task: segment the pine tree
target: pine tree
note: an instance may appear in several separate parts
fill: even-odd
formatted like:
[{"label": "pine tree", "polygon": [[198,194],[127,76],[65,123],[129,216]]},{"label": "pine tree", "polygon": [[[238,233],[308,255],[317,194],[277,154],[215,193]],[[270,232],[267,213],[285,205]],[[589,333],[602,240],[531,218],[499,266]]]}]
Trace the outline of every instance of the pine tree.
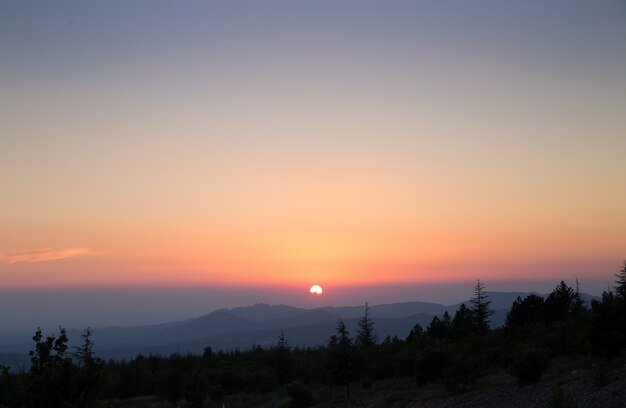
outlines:
[{"label": "pine tree", "polygon": [[614,289],[616,296],[617,297],[623,300],[626,300],[626,260],[624,260],[624,263],[620,273],[614,276],[618,279],[615,281],[616,285]]},{"label": "pine tree", "polygon": [[478,278],[474,291],[474,297],[469,301],[473,304],[471,309],[474,320],[474,327],[475,331],[480,332],[489,331],[490,316],[495,312],[490,307],[491,302],[484,291],[485,287]]},{"label": "pine tree", "polygon": [[345,386],[347,398],[350,398],[350,383],[354,380],[356,375],[354,353],[354,349],[353,344],[343,320],[339,320],[336,329],[337,335],[331,337],[329,344],[333,357],[333,366],[331,370],[331,376],[334,383]]},{"label": "pine tree", "polygon": [[[424,333],[424,331],[422,327],[419,323],[416,323],[405,340],[407,343],[416,342],[421,338]],[[385,343],[391,342],[390,336],[386,336]]]},{"label": "pine tree", "polygon": [[280,385],[287,383],[291,380],[291,359],[290,348],[289,346],[283,330],[282,329],[275,348],[276,358],[276,367],[275,365],[277,380]]},{"label": "pine tree", "polygon": [[464,337],[472,331],[474,322],[474,317],[472,312],[466,305],[462,303],[459,308],[456,312],[452,321],[452,328],[453,334],[457,337]]},{"label": "pine tree", "polygon": [[445,311],[441,319],[438,316],[434,316],[430,323],[427,327],[425,333],[427,336],[433,339],[443,339],[449,337],[450,335],[452,325],[450,317],[447,311]]},{"label": "pine tree", "polygon": [[356,343],[359,348],[365,349],[369,348],[374,345],[377,341],[377,337],[374,331],[374,323],[369,316],[369,307],[366,301],[364,316],[358,320],[358,327],[357,334]]},{"label": "pine tree", "polygon": [[509,332],[526,327],[532,327],[537,325],[542,321],[544,312],[543,310],[544,304],[544,299],[538,295],[530,294],[522,300],[519,296],[517,298],[512,304],[510,311],[507,314],[505,321],[505,329]]},{"label": "pine tree", "polygon": [[566,320],[571,316],[575,301],[575,291],[562,280],[547,298],[544,304],[544,316],[545,322],[549,324]]},{"label": "pine tree", "polygon": [[573,300],[572,308],[571,310],[573,315],[578,315],[586,309],[585,307],[584,300],[583,300],[581,295],[580,294],[580,285],[577,277],[575,280],[575,290]]},{"label": "pine tree", "polygon": [[73,381],[76,388],[77,399],[74,405],[77,407],[85,407],[91,405],[95,400],[101,382],[103,361],[95,356],[93,351],[92,330],[88,327],[80,337],[83,341],[82,345],[78,347],[74,347],[75,351],[72,354],[78,365],[77,370],[77,378]]}]

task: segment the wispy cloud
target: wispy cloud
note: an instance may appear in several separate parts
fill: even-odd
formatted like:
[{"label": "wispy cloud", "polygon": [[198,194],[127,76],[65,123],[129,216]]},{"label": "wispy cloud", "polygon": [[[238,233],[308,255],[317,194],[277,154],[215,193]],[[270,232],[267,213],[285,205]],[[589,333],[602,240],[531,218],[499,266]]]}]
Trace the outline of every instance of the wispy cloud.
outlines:
[{"label": "wispy cloud", "polygon": [[0,263],[10,264],[23,263],[31,263],[44,262],[96,254],[96,252],[86,248],[75,248],[53,249],[47,248],[45,249],[40,249],[20,251],[4,254],[0,254]]}]

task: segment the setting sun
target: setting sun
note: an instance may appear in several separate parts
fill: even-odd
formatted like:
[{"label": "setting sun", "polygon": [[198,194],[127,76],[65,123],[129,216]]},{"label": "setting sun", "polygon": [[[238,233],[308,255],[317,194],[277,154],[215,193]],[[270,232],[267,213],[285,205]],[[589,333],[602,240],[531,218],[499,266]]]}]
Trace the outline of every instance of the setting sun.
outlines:
[{"label": "setting sun", "polygon": [[323,289],[318,285],[313,285],[310,289],[310,293],[314,295],[320,295],[323,293]]}]

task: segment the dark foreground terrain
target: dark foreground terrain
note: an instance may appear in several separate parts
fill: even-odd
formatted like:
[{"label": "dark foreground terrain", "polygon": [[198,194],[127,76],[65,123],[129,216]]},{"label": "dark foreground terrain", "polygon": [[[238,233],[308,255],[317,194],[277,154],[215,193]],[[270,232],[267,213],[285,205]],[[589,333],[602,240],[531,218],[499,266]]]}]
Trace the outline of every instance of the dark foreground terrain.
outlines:
[{"label": "dark foreground terrain", "polygon": [[67,408],[112,407],[178,407],[199,408],[222,407],[532,407],[626,407],[626,261],[613,289],[587,304],[577,290],[561,281],[547,297],[531,294],[512,303],[502,328],[493,329],[489,323],[493,310],[483,284],[478,280],[469,305],[461,304],[454,313],[435,316],[425,328],[416,323],[405,338],[387,336],[379,340],[367,303],[352,334],[341,318],[323,347],[290,347],[288,333],[280,330],[272,347],[254,346],[246,350],[214,351],[209,345],[199,354],[139,355],[129,360],[101,360],[94,351],[90,330],[85,331],[78,346],[70,347],[67,332],[61,328],[57,334],[46,336],[39,330],[34,335],[29,368],[16,371],[3,366],[0,377],[0,407]]}]

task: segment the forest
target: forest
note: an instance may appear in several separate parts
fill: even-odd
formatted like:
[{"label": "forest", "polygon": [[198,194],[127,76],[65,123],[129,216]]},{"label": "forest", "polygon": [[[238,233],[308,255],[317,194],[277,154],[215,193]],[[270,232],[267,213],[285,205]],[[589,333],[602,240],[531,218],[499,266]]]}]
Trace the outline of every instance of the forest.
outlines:
[{"label": "forest", "polygon": [[[379,339],[366,302],[356,333],[349,333],[342,320],[337,322],[336,332],[324,346],[313,348],[290,347],[288,333],[278,332],[276,343],[271,349],[254,346],[246,350],[215,351],[207,346],[202,354],[139,355],[130,360],[101,360],[95,353],[91,330],[84,330],[80,347],[69,347],[66,331],[62,326],[55,335],[46,336],[38,329],[34,335],[29,367],[18,372],[0,366],[0,407],[144,407],[201,407],[264,406],[279,407],[346,406],[351,401],[363,399],[369,389],[400,384],[415,394],[454,395],[466,393],[479,387],[489,387],[488,378],[505,376],[523,387],[538,383],[557,361],[593,361],[595,386],[600,387],[623,375],[624,353],[626,346],[626,260],[613,286],[588,305],[580,297],[577,285],[571,288],[562,280],[546,298],[532,294],[514,301],[502,327],[492,328],[489,323],[492,310],[482,281],[476,283],[469,308],[463,304],[454,313],[436,317],[425,327],[416,324],[406,338],[390,337]],[[577,406],[557,393],[552,400],[552,406]]]}]

